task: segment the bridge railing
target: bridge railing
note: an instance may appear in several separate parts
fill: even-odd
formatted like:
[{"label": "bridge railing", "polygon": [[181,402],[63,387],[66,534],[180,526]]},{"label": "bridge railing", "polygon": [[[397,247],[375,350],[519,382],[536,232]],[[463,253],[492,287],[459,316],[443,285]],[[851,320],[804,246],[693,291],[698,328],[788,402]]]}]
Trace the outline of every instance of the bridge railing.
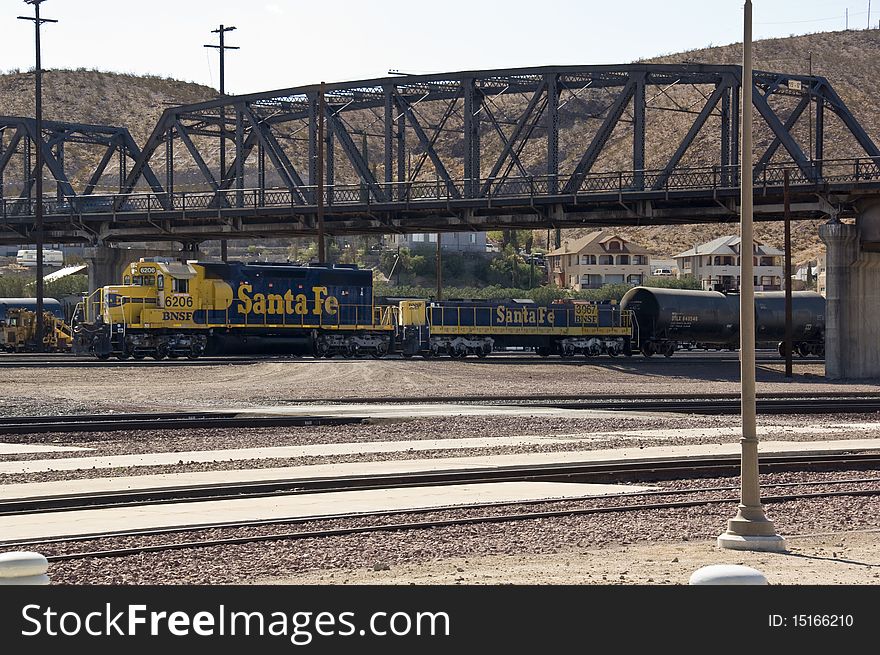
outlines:
[{"label": "bridge railing", "polygon": [[[672,171],[646,170],[588,173],[576,184],[567,176],[537,176],[471,180],[466,179],[335,185],[323,187],[324,207],[331,208],[335,205],[407,204],[434,201],[450,202],[465,199],[524,199],[529,201],[554,197],[588,196],[592,194],[629,194],[633,193],[733,189],[739,188],[739,166],[712,166],[706,167],[679,168]],[[289,207],[293,212],[299,207],[316,207],[318,189],[315,185],[292,188],[223,189],[218,191],[182,191],[171,193],[143,193],[76,196],[44,199],[43,212],[48,215],[121,214],[159,214],[168,210],[184,213],[189,211],[249,209]],[[852,159],[812,160],[803,168],[791,163],[760,166],[754,169],[755,188],[782,187],[786,170],[792,185],[857,184],[880,181],[880,158],[865,157]],[[35,208],[35,199],[18,197],[0,200],[0,217],[33,216]]]}]

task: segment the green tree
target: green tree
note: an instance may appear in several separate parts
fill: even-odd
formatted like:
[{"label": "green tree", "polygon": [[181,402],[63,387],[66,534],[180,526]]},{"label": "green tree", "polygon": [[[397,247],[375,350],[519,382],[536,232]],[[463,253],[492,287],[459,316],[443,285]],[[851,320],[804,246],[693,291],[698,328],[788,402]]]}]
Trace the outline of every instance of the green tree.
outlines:
[{"label": "green tree", "polygon": [[699,280],[691,274],[680,278],[668,277],[648,277],[643,286],[658,288],[693,289],[698,290],[702,288]]}]

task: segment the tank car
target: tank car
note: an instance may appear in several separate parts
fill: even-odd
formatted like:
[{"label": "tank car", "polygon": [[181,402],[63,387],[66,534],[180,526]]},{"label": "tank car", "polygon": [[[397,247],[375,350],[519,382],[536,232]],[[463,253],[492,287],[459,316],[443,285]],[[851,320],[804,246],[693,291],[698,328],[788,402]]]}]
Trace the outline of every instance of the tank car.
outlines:
[{"label": "tank car", "polygon": [[[621,307],[633,313],[634,337],[640,351],[646,356],[662,354],[668,357],[685,344],[734,350],[739,347],[739,295],[710,291],[641,287],[636,287],[627,292],[621,300]],[[803,357],[810,355],[824,356],[825,299],[816,292],[798,291],[792,293],[792,328],[793,350]],[[771,343],[778,348],[780,355],[784,354],[785,324],[785,291],[755,292],[756,343]]]},{"label": "tank car", "polygon": [[566,358],[581,354],[585,356],[631,354],[632,326],[629,313],[614,304],[587,302],[571,302],[542,305],[529,300],[474,300],[428,301],[422,300],[404,300],[399,303],[399,324],[398,347],[404,358],[419,354],[426,357],[444,355],[460,358],[472,354],[483,358],[495,350],[509,348],[531,348],[541,356],[559,355]]},{"label": "tank car", "polygon": [[143,259],[131,263],[120,284],[99,289],[77,307],[74,321],[74,353],[91,353],[100,358],[186,357],[195,358],[203,354],[257,351],[308,352],[320,356],[367,354],[379,357],[390,351],[395,326],[391,309],[374,305],[371,271],[349,265],[322,265],[296,266],[285,264],[206,263]]},{"label": "tank car", "polygon": [[[824,337],[825,325],[825,298],[819,293],[807,291],[792,291],[792,339],[793,351],[802,357],[812,355],[824,357],[825,341]],[[756,343],[771,343],[776,346],[780,355],[784,357],[785,321],[785,291],[780,291],[755,292],[756,324]]]}]

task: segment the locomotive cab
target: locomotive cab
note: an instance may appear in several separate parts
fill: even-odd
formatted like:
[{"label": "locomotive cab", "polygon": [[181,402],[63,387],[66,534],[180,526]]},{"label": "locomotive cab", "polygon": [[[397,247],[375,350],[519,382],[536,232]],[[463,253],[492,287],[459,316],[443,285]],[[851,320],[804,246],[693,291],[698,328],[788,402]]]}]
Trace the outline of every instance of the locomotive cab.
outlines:
[{"label": "locomotive cab", "polygon": [[172,333],[172,330],[199,328],[194,321],[198,286],[190,283],[198,276],[194,266],[178,262],[141,259],[131,263],[123,276],[122,285],[110,285],[98,290],[77,309],[76,340],[75,352],[93,353],[103,360],[115,354],[120,360],[132,356],[139,359],[151,354],[156,359],[181,356],[196,357],[204,351],[205,337],[184,332]]}]

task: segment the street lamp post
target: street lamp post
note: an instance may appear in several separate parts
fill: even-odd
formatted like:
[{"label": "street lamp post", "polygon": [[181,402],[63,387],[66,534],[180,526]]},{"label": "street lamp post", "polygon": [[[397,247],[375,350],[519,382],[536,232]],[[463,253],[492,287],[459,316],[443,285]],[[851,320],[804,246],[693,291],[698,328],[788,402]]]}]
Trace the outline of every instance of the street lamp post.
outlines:
[{"label": "street lamp post", "polygon": [[741,499],[736,516],[728,521],[728,529],[717,538],[717,545],[724,549],[770,551],[786,551],[785,539],[776,533],[773,523],[766,518],[761,504],[758,468],[758,446],[756,422],[755,373],[755,335],[753,202],[752,103],[753,76],[752,71],[752,0],[746,0],[744,7],[744,38],[742,80],[742,104],[741,201],[741,228],[740,251],[741,274],[740,293],[740,348],[742,396],[741,401],[742,423],[741,454]]},{"label": "street lamp post", "polygon": [[[219,90],[221,97],[225,95],[225,51],[231,49],[241,49],[236,46],[227,46],[224,42],[224,36],[225,32],[236,30],[236,26],[225,26],[221,24],[218,29],[212,30],[212,33],[219,33],[219,45],[207,44],[203,47],[219,49],[220,62],[219,71]],[[221,105],[220,110],[220,186],[221,190],[224,185],[226,177],[226,160],[225,133],[226,129],[225,122],[225,108]],[[225,239],[221,241],[221,258],[224,262],[228,260],[227,247],[227,242]]]},{"label": "street lamp post", "polygon": [[40,29],[42,23],[54,23],[59,21],[52,19],[40,18],[40,4],[45,0],[24,0],[26,4],[34,5],[35,17],[18,16],[19,19],[33,21],[35,28],[35,75],[36,153],[36,197],[34,233],[36,249],[36,311],[37,315],[35,335],[36,347],[39,353],[44,350],[44,330],[43,313],[44,307],[43,214],[43,184],[42,175],[43,165],[42,148],[43,144],[42,109],[42,83]]}]

